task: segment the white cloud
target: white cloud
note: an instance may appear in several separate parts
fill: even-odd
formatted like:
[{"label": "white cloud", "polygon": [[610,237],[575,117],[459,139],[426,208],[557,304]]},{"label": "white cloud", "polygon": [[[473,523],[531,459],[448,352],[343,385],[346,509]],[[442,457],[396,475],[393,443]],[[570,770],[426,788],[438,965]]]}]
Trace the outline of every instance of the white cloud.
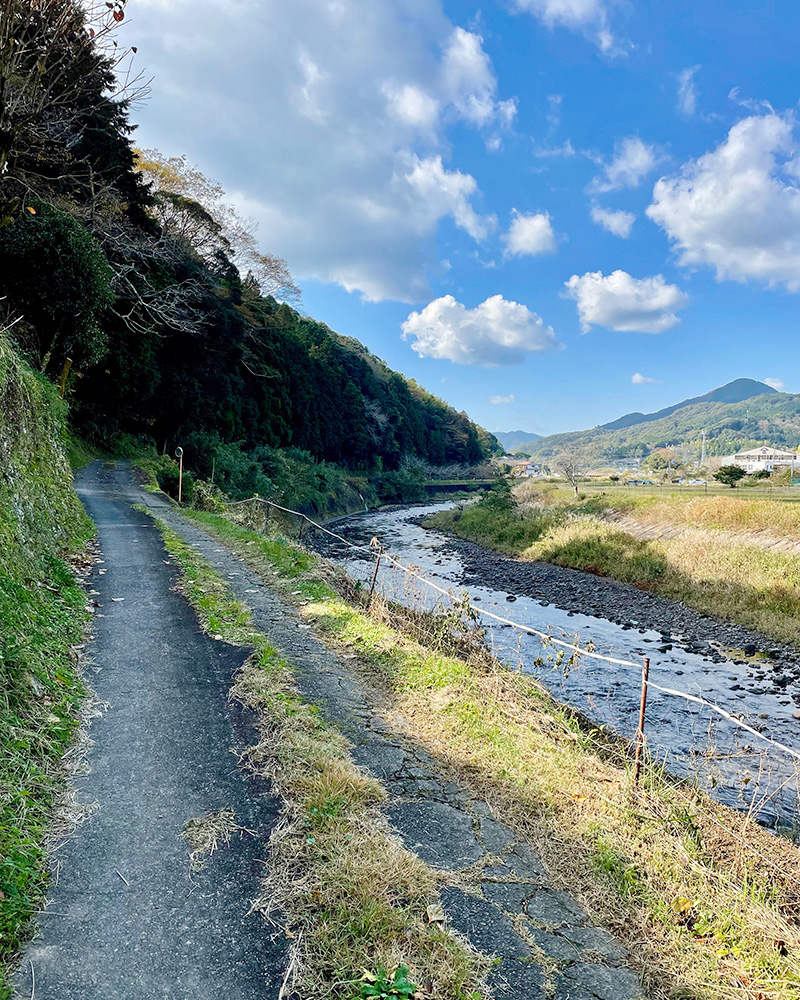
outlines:
[{"label": "white cloud", "polygon": [[764,383],[780,392],[785,391],[785,382],[781,378],[773,377],[768,377],[763,379]]},{"label": "white cloud", "polygon": [[548,146],[538,147],[534,149],[534,156],[538,158],[570,158],[576,155],[575,150],[570,140],[566,139],[560,146]]},{"label": "white cloud", "polygon": [[716,149],[685,165],[678,175],[657,181],[647,215],[665,230],[678,249],[680,263],[690,266],[708,266],[714,269],[718,280],[756,280],[771,286],[784,285],[789,291],[800,291],[800,150],[792,117],[769,113],[743,119],[731,128],[727,137]]},{"label": "white cloud", "polygon": [[625,271],[618,270],[605,277],[601,272],[588,272],[582,276],[574,275],[565,284],[567,289],[566,296],[576,301],[583,332],[588,332],[591,326],[598,325],[618,331],[657,334],[673,328],[680,322],[675,312],[688,304],[688,296],[675,285],[666,284],[662,274],[637,280]]},{"label": "white cloud", "polygon": [[158,98],[136,112],[141,125],[136,141],[169,154],[182,154],[225,187],[239,208],[258,221],[263,249],[286,258],[297,278],[336,282],[373,300],[427,301],[431,296],[425,270],[436,265],[433,239],[441,222],[451,216],[471,239],[481,239],[493,226],[481,211],[477,182],[450,157],[449,129],[457,126],[478,129],[488,143],[496,143],[513,124],[517,104],[511,95],[499,93],[496,76],[480,35],[457,26],[443,13],[441,0],[297,0],[282,4],[257,0],[138,0],[136,18],[122,28],[139,48],[140,63],[155,76]]},{"label": "white cloud", "polygon": [[433,229],[439,219],[451,216],[456,224],[476,240],[484,239],[497,222],[493,217],[479,217],[472,207],[470,199],[477,191],[477,183],[471,175],[445,169],[441,156],[432,156],[423,160],[413,154],[410,161],[410,169],[403,179],[421,197],[413,208],[418,212],[422,229]]},{"label": "white cloud", "polygon": [[603,165],[603,173],[588,186],[591,191],[604,192],[638,187],[646,175],[654,169],[658,162],[658,158],[655,147],[647,144],[637,137],[627,137],[615,144],[614,156],[610,162],[596,161]]},{"label": "white cloud", "polygon": [[694,81],[694,76],[700,68],[699,65],[682,70],[678,76],[678,107],[681,112],[688,116],[693,116],[696,110],[698,96],[696,87]]},{"label": "white cloud", "polygon": [[402,326],[404,339],[411,340],[411,346],[422,357],[445,359],[462,364],[490,366],[519,364],[528,353],[562,348],[551,327],[546,326],[540,317],[524,305],[505,299],[499,294],[489,298],[473,309],[468,309],[451,295],[436,299],[419,312],[412,312]]},{"label": "white cloud", "polygon": [[631,378],[631,382],[636,385],[655,384],[659,384],[657,380],[637,372]]},{"label": "white cloud", "polygon": [[384,89],[390,114],[400,122],[424,130],[432,130],[438,123],[441,103],[418,87],[411,84],[399,85],[389,82],[384,85]]},{"label": "white cloud", "polygon": [[489,397],[489,403],[493,405],[501,405],[510,404],[515,402],[515,394],[511,394],[509,395],[498,395]]},{"label": "white cloud", "polygon": [[514,215],[508,232],[502,237],[506,247],[506,254],[514,256],[537,255],[555,253],[557,248],[555,235],[551,223],[549,214],[545,213],[533,214],[523,214],[514,209]]},{"label": "white cloud", "polygon": [[620,47],[609,29],[606,0],[516,0],[516,5],[519,10],[530,13],[541,20],[550,28],[561,27],[580,32],[592,38],[604,54],[610,55],[621,54]]},{"label": "white cloud", "polygon": [[629,237],[636,218],[634,214],[620,210],[610,210],[594,204],[591,209],[591,217],[593,221],[615,235],[625,239]]}]

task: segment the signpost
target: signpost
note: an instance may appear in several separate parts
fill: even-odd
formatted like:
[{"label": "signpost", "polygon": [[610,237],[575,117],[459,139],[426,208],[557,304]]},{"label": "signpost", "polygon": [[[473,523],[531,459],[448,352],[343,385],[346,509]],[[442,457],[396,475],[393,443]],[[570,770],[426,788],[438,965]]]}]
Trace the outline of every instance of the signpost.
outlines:
[{"label": "signpost", "polygon": [[175,454],[179,461],[179,473],[178,496],[178,503],[181,504],[182,500],[182,488],[183,466],[183,451],[182,447],[177,447],[175,453]]}]

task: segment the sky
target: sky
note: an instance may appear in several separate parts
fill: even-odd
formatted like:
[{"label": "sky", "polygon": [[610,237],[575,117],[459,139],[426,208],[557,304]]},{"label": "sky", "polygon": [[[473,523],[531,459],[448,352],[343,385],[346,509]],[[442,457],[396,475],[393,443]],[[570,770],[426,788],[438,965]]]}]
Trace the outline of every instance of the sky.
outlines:
[{"label": "sky", "polygon": [[231,203],[256,222],[263,250],[285,258],[303,293],[300,310],[351,337],[490,430],[520,429],[541,434],[592,427],[631,411],[649,412],[744,376],[800,393],[797,335],[800,298],[800,75],[797,70],[800,5],[792,0],[500,0],[482,4],[451,0],[129,0],[122,41],[137,47],[136,66],[152,79],[150,98],[133,108],[136,145],[180,157],[222,184]]}]

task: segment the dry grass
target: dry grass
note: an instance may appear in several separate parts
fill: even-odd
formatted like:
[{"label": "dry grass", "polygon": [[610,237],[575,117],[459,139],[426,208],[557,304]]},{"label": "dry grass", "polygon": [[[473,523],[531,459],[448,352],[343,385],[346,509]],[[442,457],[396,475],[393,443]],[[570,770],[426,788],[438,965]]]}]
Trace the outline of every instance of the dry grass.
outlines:
[{"label": "dry grass", "polygon": [[[622,938],[655,998],[723,1000],[796,1000],[800,986],[800,852],[790,843],[771,836],[746,817],[711,801],[700,792],[649,767],[642,787],[633,787],[628,747],[585,725],[574,714],[553,702],[529,678],[434,652],[365,614],[363,608],[341,600],[324,584],[324,592],[301,610],[329,643],[348,648],[372,679],[380,682],[408,728],[442,763],[489,802],[495,812],[540,852],[556,881],[579,898],[598,921]],[[263,538],[219,519],[202,516],[203,523],[255,567],[302,601],[322,580],[304,552],[304,570],[287,573],[289,542]],[[282,554],[280,566],[269,555],[279,543]]]},{"label": "dry grass", "polygon": [[[631,492],[594,496],[584,501],[568,500],[564,491],[539,494],[530,483],[514,489],[518,504],[511,510],[497,510],[481,503],[460,511],[441,511],[428,520],[433,526],[528,561],[548,562],[607,576],[685,603],[697,610],[747,626],[788,644],[800,646],[797,623],[800,618],[800,555],[766,548],[758,542],[786,533],[788,537],[800,536],[800,505],[764,500],[744,500],[734,497],[635,496]],[[647,540],[615,521],[620,513],[647,527],[668,526],[675,537]]]},{"label": "dry grass", "polygon": [[185,825],[182,835],[187,842],[190,849],[191,871],[200,871],[204,866],[204,857],[213,855],[221,843],[228,846],[234,834],[243,830],[236,822],[234,810],[223,808],[189,820]]},{"label": "dry grass", "polygon": [[[236,678],[230,696],[256,711],[259,741],[244,754],[243,764],[270,780],[282,800],[282,818],[271,838],[262,893],[253,906],[269,920],[283,925],[293,944],[286,990],[305,1000],[353,1000],[361,995],[364,971],[396,970],[402,963],[410,968],[410,978],[420,985],[419,1000],[477,1000],[486,995],[480,986],[491,963],[427,917],[428,907],[438,899],[439,876],[394,838],[379,807],[386,797],[382,785],[351,763],[346,739],[323,723],[314,705],[306,703],[297,695],[291,666],[254,627],[246,607],[231,599],[227,586],[196,553],[160,523],[168,549],[181,565],[183,590],[199,613],[204,628],[232,643],[251,645],[256,650]],[[234,818],[217,816],[194,822],[191,835],[201,850],[220,839],[221,824],[228,833]],[[311,565],[310,557],[279,539],[270,551],[280,556],[286,573]],[[307,581],[316,596],[329,589],[318,581]]]}]

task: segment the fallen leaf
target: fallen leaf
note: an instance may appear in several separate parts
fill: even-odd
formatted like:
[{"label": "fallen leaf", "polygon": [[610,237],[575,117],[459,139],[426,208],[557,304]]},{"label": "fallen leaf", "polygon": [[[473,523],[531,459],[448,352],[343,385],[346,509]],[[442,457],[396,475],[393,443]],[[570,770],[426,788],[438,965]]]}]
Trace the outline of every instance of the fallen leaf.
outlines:
[{"label": "fallen leaf", "polygon": [[446,919],[445,913],[441,903],[436,902],[429,905],[426,910],[428,921],[431,923],[444,923]]}]

